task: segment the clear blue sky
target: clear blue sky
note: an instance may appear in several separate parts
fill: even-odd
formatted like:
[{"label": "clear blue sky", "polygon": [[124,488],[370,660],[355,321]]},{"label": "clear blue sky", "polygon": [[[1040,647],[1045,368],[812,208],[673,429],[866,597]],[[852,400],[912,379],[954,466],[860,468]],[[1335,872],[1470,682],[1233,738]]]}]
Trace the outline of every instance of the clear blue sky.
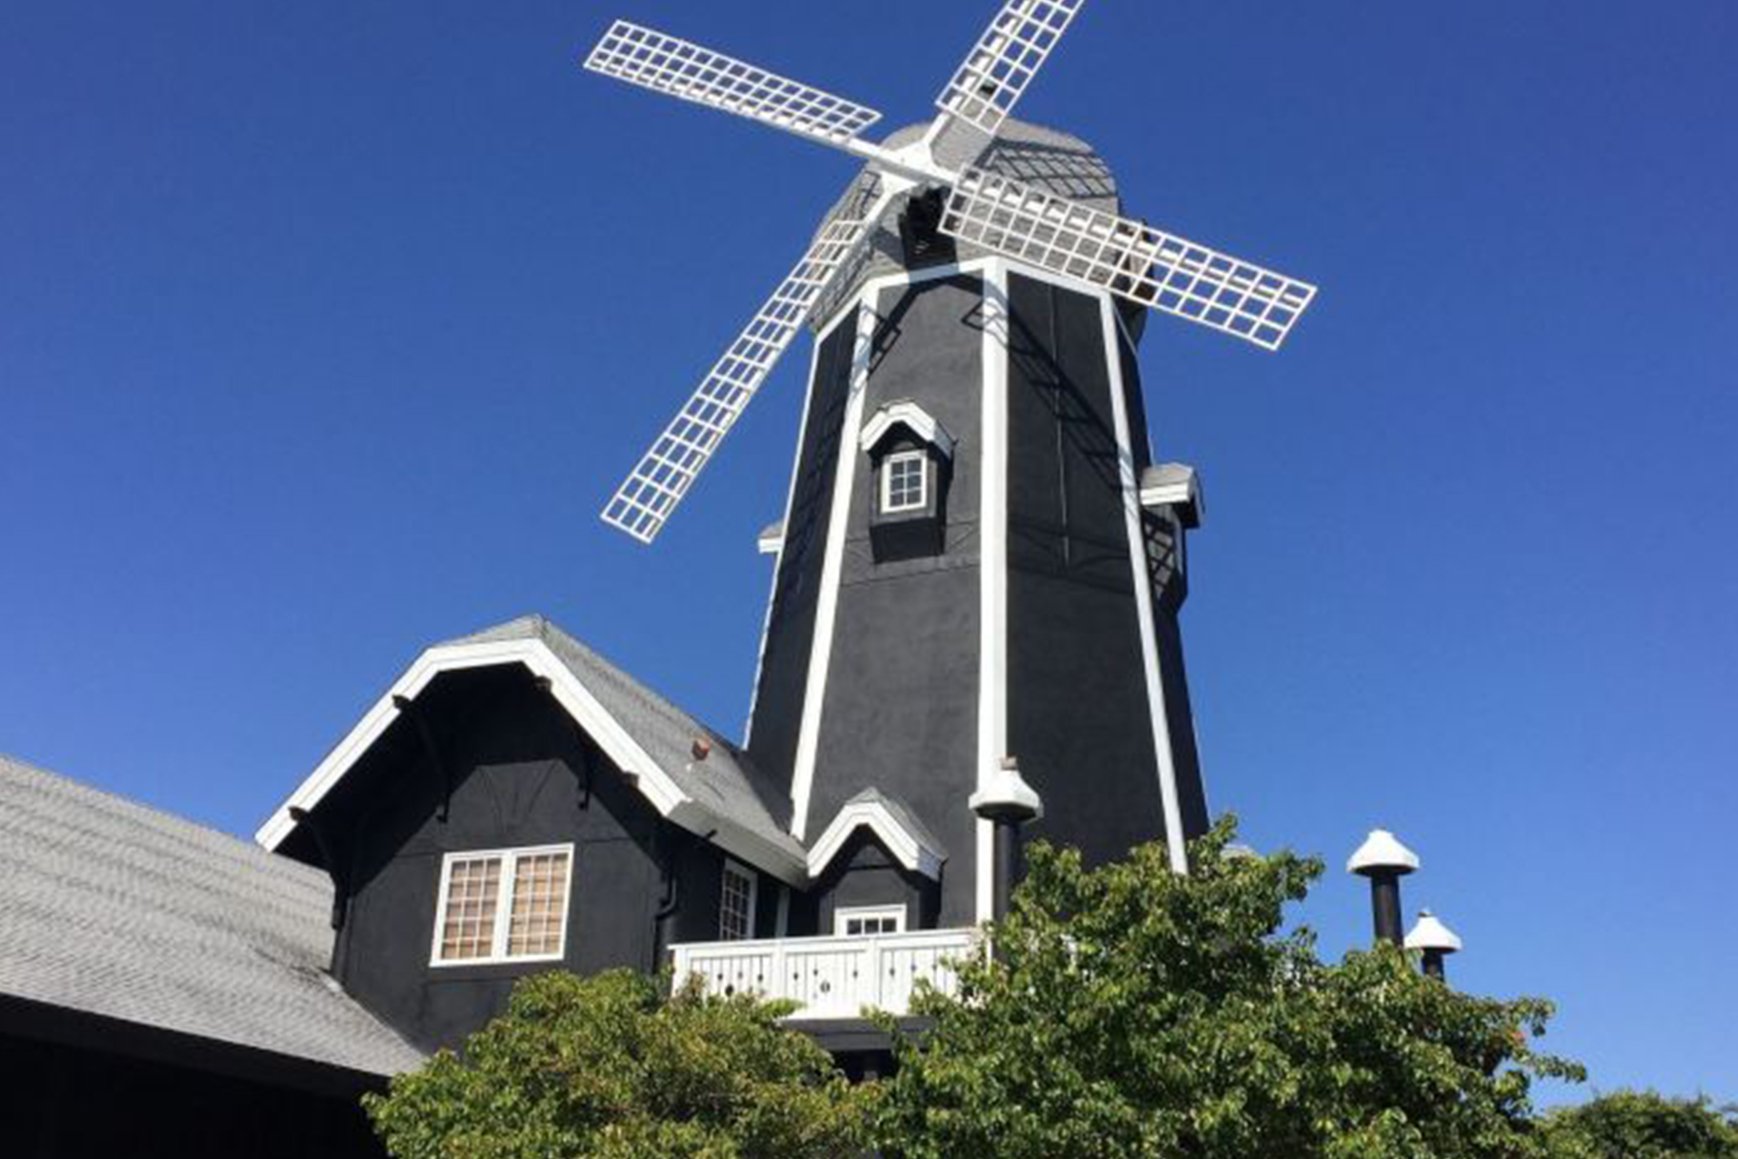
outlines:
[{"label": "clear blue sky", "polygon": [[[780,513],[804,359],[783,366],[655,550],[639,549],[595,519],[608,490],[794,257],[853,167],[803,142],[582,73],[574,60],[614,14],[667,28],[883,108],[889,127],[917,119],[994,6],[991,0],[886,0],[867,7],[798,0],[289,4],[11,0],[0,17],[0,750],[246,835],[427,642],[538,609],[723,729],[743,719],[769,575],[754,533]],[[1157,318],[1142,355],[1159,450],[1204,472],[1209,519],[1195,538],[1186,638],[1213,807],[1239,811],[1251,842],[1325,853],[1332,871],[1304,912],[1332,954],[1366,936],[1366,897],[1339,866],[1370,825],[1393,826],[1426,860],[1405,901],[1434,906],[1468,941],[1452,977],[1472,990],[1553,995],[1563,1007],[1551,1043],[1589,1062],[1597,1085],[1647,1084],[1738,1099],[1732,832],[1738,809],[1738,548],[1735,543],[1738,6],[1724,0],[1415,4],[1093,0],[1021,111],[1094,140],[1142,217],[1322,284],[1317,306],[1277,357]]]}]

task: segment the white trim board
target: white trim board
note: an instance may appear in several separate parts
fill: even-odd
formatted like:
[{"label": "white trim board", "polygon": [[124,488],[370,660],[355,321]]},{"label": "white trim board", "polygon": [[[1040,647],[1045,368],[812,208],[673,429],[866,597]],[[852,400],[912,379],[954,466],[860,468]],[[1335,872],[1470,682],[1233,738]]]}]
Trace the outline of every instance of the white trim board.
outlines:
[{"label": "white trim board", "polygon": [[1118,450],[1118,460],[1137,614],[1141,635],[1142,655],[1169,859],[1174,872],[1188,873],[1186,842],[1182,827],[1174,758],[1161,671],[1146,547],[1141,525],[1142,513],[1141,499],[1133,457],[1115,307],[1108,295],[1100,295],[1107,371]]},{"label": "white trim board", "polygon": [[787,882],[802,884],[806,879],[806,866],[793,852],[768,841],[729,818],[719,816],[687,794],[581,683],[575,674],[538,638],[442,645],[424,651],[255,834],[256,843],[275,852],[296,826],[291,809],[312,810],[338,783],[397,719],[396,699],[414,700],[439,674],[453,671],[518,664],[548,681],[554,698],[664,818],[700,836],[711,834],[713,843]]},{"label": "white trim board", "polygon": [[[1007,753],[1007,611],[1009,422],[1008,413],[1009,367],[1009,262],[987,258],[983,274],[983,299],[979,534],[980,600],[980,640],[976,792],[982,792],[1001,768]],[[994,824],[980,816],[974,819],[974,910],[979,923],[994,918]]]}]

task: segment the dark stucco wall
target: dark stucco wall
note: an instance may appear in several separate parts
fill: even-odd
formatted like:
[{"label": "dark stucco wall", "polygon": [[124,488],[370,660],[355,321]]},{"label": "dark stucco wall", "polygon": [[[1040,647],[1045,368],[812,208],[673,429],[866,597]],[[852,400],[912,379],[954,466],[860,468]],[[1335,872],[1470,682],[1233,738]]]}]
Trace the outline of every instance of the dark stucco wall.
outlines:
[{"label": "dark stucco wall", "polygon": [[[673,865],[678,879],[678,937],[711,938],[716,933],[719,853],[663,822],[521,666],[442,675],[418,698],[417,709],[425,714],[454,782],[446,821],[440,820],[443,780],[421,747],[402,718],[351,775],[341,810],[323,810],[315,818],[338,837],[350,885],[350,912],[339,940],[335,972],[347,990],[418,1046],[452,1045],[501,1010],[513,981],[529,971],[559,966],[586,974],[614,966],[652,967],[655,913],[664,889],[662,866]],[[430,960],[443,854],[450,852],[568,843],[575,845],[565,958],[560,963],[432,966]]]},{"label": "dark stucco wall", "polygon": [[879,840],[861,828],[847,842],[812,891],[815,908],[817,933],[833,934],[835,911],[840,907],[905,905],[907,930],[935,928],[939,914],[940,894],[938,884],[900,864]]},{"label": "dark stucco wall", "polygon": [[806,422],[796,466],[797,473],[774,589],[750,731],[749,755],[760,769],[789,785],[801,718],[836,469],[840,432],[847,401],[856,329],[856,311],[851,311],[822,341],[817,352]]},{"label": "dark stucco wall", "polygon": [[958,439],[946,504],[945,549],[938,555],[877,564],[868,532],[875,495],[870,456],[857,449],[837,616],[808,822],[809,835],[820,834],[846,800],[870,785],[903,799],[924,820],[951,856],[942,873],[941,924],[973,922],[973,819],[966,801],[975,787],[979,644],[978,512],[982,359],[982,282],[973,278],[954,278],[883,291],[877,308],[880,318],[863,410],[866,418],[888,401],[914,399]]},{"label": "dark stucco wall", "polygon": [[1029,832],[1078,847],[1094,862],[1123,855],[1134,843],[1162,836],[1163,818],[1123,502],[1102,312],[1094,299],[1015,275],[1010,279],[1011,310],[1009,408],[1010,458],[1008,617],[1008,747],[1020,760],[1022,773],[1044,799],[1046,814]]}]

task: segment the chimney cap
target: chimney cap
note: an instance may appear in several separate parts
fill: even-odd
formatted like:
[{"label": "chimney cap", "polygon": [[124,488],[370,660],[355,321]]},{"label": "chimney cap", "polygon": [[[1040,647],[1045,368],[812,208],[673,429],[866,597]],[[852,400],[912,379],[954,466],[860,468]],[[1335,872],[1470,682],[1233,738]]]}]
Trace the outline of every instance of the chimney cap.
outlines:
[{"label": "chimney cap", "polygon": [[1364,876],[1374,876],[1390,873],[1400,877],[1415,871],[1420,867],[1419,857],[1386,829],[1374,829],[1346,863],[1348,872]]},{"label": "chimney cap", "polygon": [[1463,948],[1462,940],[1428,909],[1422,909],[1413,927],[1406,935],[1404,941],[1405,948],[1413,950],[1436,951],[1446,954],[1458,952]]}]

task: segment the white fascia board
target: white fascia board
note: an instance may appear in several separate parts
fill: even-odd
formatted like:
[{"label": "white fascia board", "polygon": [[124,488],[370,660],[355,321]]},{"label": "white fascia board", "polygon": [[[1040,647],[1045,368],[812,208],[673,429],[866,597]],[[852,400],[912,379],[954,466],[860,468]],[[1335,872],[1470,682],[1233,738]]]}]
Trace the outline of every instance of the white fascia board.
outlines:
[{"label": "white fascia board", "polygon": [[807,869],[796,855],[725,819],[717,817],[685,793],[540,639],[515,640],[441,646],[425,650],[255,834],[256,843],[274,852],[296,827],[290,811],[295,808],[311,810],[332,790],[400,715],[394,699],[413,700],[441,673],[518,663],[549,682],[551,694],[579,727],[589,734],[661,816],[701,836],[712,834],[714,843],[789,882],[802,882]]},{"label": "white fascia board", "polygon": [[842,849],[850,835],[860,826],[869,827],[902,865],[934,880],[939,880],[943,859],[939,852],[922,843],[919,838],[906,829],[882,803],[875,801],[847,802],[810,848],[808,855],[808,873],[811,878],[818,878]]},{"label": "white fascia board", "polygon": [[932,416],[913,400],[902,400],[885,404],[866,422],[859,438],[860,450],[871,451],[894,426],[902,424],[950,461],[957,441],[941,422]]}]

